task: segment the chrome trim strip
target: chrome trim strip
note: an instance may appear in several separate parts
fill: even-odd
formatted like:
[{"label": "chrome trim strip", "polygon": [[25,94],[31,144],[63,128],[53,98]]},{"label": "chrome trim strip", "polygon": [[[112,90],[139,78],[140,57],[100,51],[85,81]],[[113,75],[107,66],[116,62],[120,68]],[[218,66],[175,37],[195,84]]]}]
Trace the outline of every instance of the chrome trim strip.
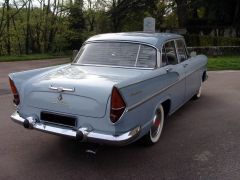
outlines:
[{"label": "chrome trim strip", "polygon": [[[73,126],[68,125],[57,123],[56,123],[44,120],[41,120],[41,123],[45,125],[49,125],[47,124],[52,125],[50,124],[55,125],[71,128],[73,128],[77,125]],[[75,123],[76,125],[76,122]]]},{"label": "chrome trim strip", "polygon": [[136,67],[138,60],[139,55],[141,47],[141,43],[138,48],[138,50],[135,62],[134,66]]},{"label": "chrome trim strip", "polygon": [[[39,130],[47,133],[61,135],[76,138],[77,132],[80,131],[82,132],[84,136],[84,140],[94,142],[110,144],[119,145],[124,145],[128,143],[137,138],[140,133],[141,129],[140,126],[136,127],[129,131],[119,135],[113,135],[92,131],[88,131],[88,129],[84,127],[79,128],[78,130],[74,129],[67,128],[62,126],[52,126],[43,124],[39,122],[34,122],[36,123],[32,124],[33,129]],[[11,116],[11,119],[15,122],[19,124],[23,124],[23,122],[27,119],[22,118],[16,110]]]},{"label": "chrome trim strip", "polygon": [[[168,86],[165,88],[164,88],[150,96],[149,96],[142,100],[137,103],[134,104],[129,107],[126,108],[126,112],[130,111],[146,102],[153,98],[161,93],[165,91],[179,82],[186,79],[187,77],[200,70],[201,69],[203,68],[201,66],[200,68],[192,72],[184,77],[185,78],[179,79],[172,84]],[[138,83],[140,83],[139,81]]]},{"label": "chrome trim strip", "polygon": [[130,66],[119,66],[107,65],[93,64],[78,64],[74,63],[71,65],[84,66],[89,66],[102,67],[106,67],[117,68],[132,69],[137,69],[148,70],[152,70],[157,68],[149,68],[143,67],[145,68],[141,67],[137,67],[133,66],[134,67]]},{"label": "chrome trim strip", "polygon": [[164,88],[159,91],[155,93],[150,96],[149,96],[142,100],[137,103],[135,103],[135,104],[131,106],[126,108],[126,110],[127,112],[132,110],[146,102],[158,95],[164,91],[168,89],[179,82],[183,80],[184,78],[183,79],[175,81],[174,83],[170,85],[165,88]]},{"label": "chrome trim strip", "polygon": [[158,49],[157,46],[152,45],[154,44],[151,44],[139,41],[125,40],[119,40],[115,39],[117,40],[94,40],[90,41],[92,40],[88,41],[88,39],[83,45],[91,43],[100,43],[98,42],[106,43],[110,43],[108,42],[112,43],[112,42],[127,43],[138,44],[150,46],[156,49]]}]

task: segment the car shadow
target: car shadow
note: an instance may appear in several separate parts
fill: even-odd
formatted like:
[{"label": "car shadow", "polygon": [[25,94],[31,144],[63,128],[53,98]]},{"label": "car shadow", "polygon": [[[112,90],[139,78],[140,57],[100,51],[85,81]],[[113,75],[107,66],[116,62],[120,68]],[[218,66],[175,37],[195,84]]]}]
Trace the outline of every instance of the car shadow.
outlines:
[{"label": "car shadow", "polygon": [[[184,134],[183,131],[188,132],[188,126],[185,130],[185,125],[196,121],[193,118],[195,115],[194,111],[205,111],[205,110],[215,106],[215,103],[219,103],[219,99],[211,97],[206,95],[197,101],[190,101],[171,116],[167,120],[159,142],[152,146],[144,146],[140,143],[136,142],[126,146],[118,146],[100,145],[92,143],[84,143],[78,142],[74,139],[59,137],[52,138],[48,141],[49,145],[44,148],[40,153],[33,157],[33,162],[49,163],[53,166],[68,166],[72,172],[93,170],[98,167],[99,172],[106,173],[117,168],[124,169],[128,167],[143,167],[147,164],[151,164],[151,162],[161,162],[158,168],[164,168],[167,164],[176,163],[172,156],[173,155],[179,159],[183,159],[182,155],[185,151],[182,149],[188,149],[187,139],[189,137],[181,138],[178,134]],[[210,99],[211,103],[206,107],[201,107],[201,110],[198,107],[205,104],[205,99]],[[177,151],[176,148],[181,149],[181,151]],[[185,155],[185,157],[189,157],[189,155]],[[138,162],[139,158],[142,161]]]}]

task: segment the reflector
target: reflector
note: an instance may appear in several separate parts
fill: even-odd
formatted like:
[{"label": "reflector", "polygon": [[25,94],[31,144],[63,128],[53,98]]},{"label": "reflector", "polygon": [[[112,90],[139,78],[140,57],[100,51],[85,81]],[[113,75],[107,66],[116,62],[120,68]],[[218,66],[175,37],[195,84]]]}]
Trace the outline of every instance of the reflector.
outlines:
[{"label": "reflector", "polygon": [[120,118],[124,111],[126,107],[126,105],[119,91],[116,87],[113,87],[112,92],[111,99],[111,103],[110,118],[113,123],[117,122]]},{"label": "reflector", "polygon": [[10,77],[9,80],[10,87],[12,91],[14,99],[13,98],[13,103],[17,105],[21,102],[20,101],[19,95],[17,89],[12,79]]}]

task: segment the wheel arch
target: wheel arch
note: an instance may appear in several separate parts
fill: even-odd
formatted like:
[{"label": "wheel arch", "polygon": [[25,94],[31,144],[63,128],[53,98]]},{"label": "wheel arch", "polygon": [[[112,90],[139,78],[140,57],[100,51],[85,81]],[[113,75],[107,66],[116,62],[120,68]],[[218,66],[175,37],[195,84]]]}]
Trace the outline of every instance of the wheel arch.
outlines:
[{"label": "wheel arch", "polygon": [[204,70],[202,76],[202,82],[206,81],[208,78],[207,72],[208,71]]},{"label": "wheel arch", "polygon": [[163,107],[164,111],[165,118],[166,117],[167,117],[170,111],[171,105],[171,101],[172,100],[169,99],[165,100],[165,101],[161,103]]},{"label": "wheel arch", "polygon": [[168,97],[166,97],[166,98],[159,102],[156,107],[155,109],[155,113],[156,112],[159,106],[162,105],[164,111],[164,115],[166,118],[169,114],[171,107],[171,99]]}]

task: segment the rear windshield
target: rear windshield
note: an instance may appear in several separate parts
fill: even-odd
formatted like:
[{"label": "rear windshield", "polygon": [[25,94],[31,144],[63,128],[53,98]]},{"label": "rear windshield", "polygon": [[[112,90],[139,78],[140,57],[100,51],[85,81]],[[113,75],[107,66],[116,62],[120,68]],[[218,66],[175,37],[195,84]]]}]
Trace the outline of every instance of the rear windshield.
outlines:
[{"label": "rear windshield", "polygon": [[98,42],[96,43],[92,43],[86,44],[81,48],[79,53],[75,60],[75,63],[80,64],[85,64],[103,65],[116,66],[133,67],[152,68],[156,67],[156,49],[150,46],[139,44],[132,43],[112,42]]}]

